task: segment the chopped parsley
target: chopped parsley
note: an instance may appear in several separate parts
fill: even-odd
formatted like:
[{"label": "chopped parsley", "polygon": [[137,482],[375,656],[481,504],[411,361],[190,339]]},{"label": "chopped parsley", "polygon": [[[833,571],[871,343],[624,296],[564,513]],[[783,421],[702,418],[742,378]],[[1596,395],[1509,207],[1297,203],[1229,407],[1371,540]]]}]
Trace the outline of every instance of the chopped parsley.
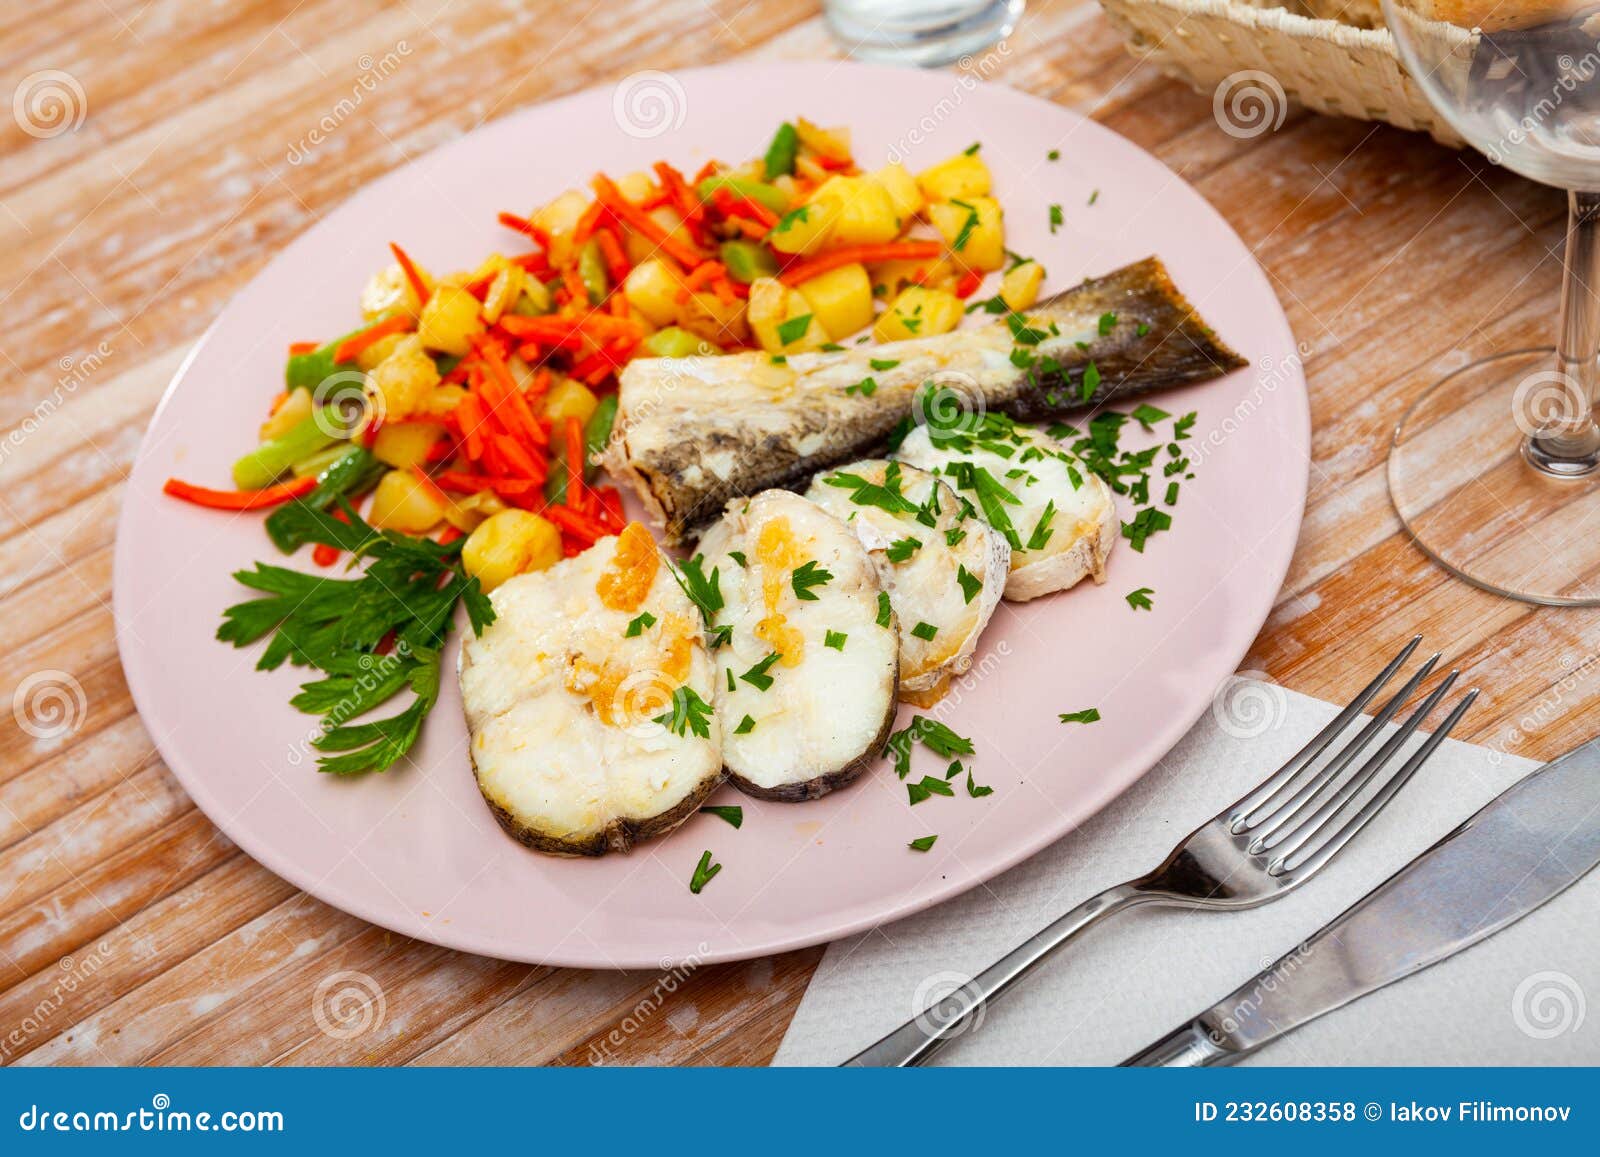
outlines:
[{"label": "chopped parsley", "polygon": [[736,829],[742,827],[743,812],[741,806],[734,805],[730,806],[704,806],[698,809],[702,813],[710,814],[722,819]]},{"label": "chopped parsley", "polygon": [[864,397],[871,397],[876,391],[878,387],[874,378],[868,376],[858,382],[846,387],[844,392],[848,396],[858,394]]},{"label": "chopped parsley", "polygon": [[781,658],[779,652],[772,652],[738,677],[763,692],[771,688],[774,681],[767,671]]},{"label": "chopped parsley", "polygon": [[829,571],[822,569],[815,560],[810,560],[794,570],[791,576],[791,585],[797,598],[803,601],[817,601],[818,597],[811,588],[826,585],[834,577]]},{"label": "chopped parsley", "polygon": [[1142,554],[1146,540],[1153,534],[1169,529],[1172,523],[1171,515],[1150,505],[1139,510],[1132,521],[1122,523],[1121,534],[1130,541],[1130,548]]},{"label": "chopped parsley", "polygon": [[1099,721],[1101,717],[1100,712],[1095,707],[1074,712],[1062,713],[1058,716],[1062,723],[1074,723],[1087,724]]},{"label": "chopped parsley", "polygon": [[1053,204],[1049,206],[1049,227],[1051,235],[1055,235],[1064,222],[1064,215],[1061,205],[1057,204]]},{"label": "chopped parsley", "polygon": [[711,717],[711,707],[690,687],[683,685],[674,690],[671,709],[651,721],[661,724],[674,734],[683,736],[689,731],[702,738],[709,738],[709,721]]},{"label": "chopped parsley", "polygon": [[1114,328],[1117,322],[1117,314],[1114,312],[1108,312],[1100,316],[1098,323],[1098,332],[1100,336],[1106,336],[1110,334]]},{"label": "chopped parsley", "polygon": [[655,625],[657,621],[656,616],[645,610],[629,622],[625,631],[625,637],[639,637],[643,631]]},{"label": "chopped parsley", "polygon": [[909,560],[922,544],[921,540],[910,536],[891,542],[884,553],[891,563],[900,563]]},{"label": "chopped parsley", "polygon": [[903,495],[899,489],[900,469],[898,463],[891,462],[885,472],[883,484],[874,483],[859,475],[842,472],[832,474],[824,479],[826,484],[851,491],[850,500],[856,505],[877,507],[893,514],[916,514],[920,508]]},{"label": "chopped parsley", "polygon": [[920,621],[911,629],[911,634],[916,637],[925,641],[932,641],[935,637],[937,633],[937,627],[924,621]]},{"label": "chopped parsley", "polygon": [[876,372],[883,372],[894,368],[900,364],[898,360],[890,359],[880,359],[872,358],[868,360],[870,368]]},{"label": "chopped parsley", "polygon": [[1164,496],[1164,504],[1168,506],[1172,506],[1176,505],[1180,487],[1180,483],[1176,480],[1172,480],[1169,484]]},{"label": "chopped parsley", "polygon": [[1126,602],[1135,610],[1143,609],[1148,610],[1153,609],[1153,602],[1150,596],[1154,593],[1153,588],[1142,587],[1125,595]]},{"label": "chopped parsley", "polygon": [[981,148],[981,142],[974,142],[963,151],[963,155],[970,156],[976,155]]},{"label": "chopped parsley", "polygon": [[884,756],[893,760],[898,778],[904,779],[909,774],[912,744],[919,742],[940,757],[947,759],[958,756],[975,754],[972,740],[959,735],[943,723],[925,716],[917,715],[908,726],[891,734],[885,748]]},{"label": "chopped parsley", "polygon": [[733,692],[737,690],[735,675],[731,667],[725,669],[727,683],[729,692]]},{"label": "chopped parsley", "polygon": [[1056,512],[1053,499],[1047,504],[1032,532],[1026,545],[1026,549],[1035,551],[1044,549],[1053,534],[1050,524]]},{"label": "chopped parsley", "polygon": [[878,607],[876,619],[877,626],[888,628],[891,623],[891,603],[888,593],[880,591],[878,597]]},{"label": "chopped parsley", "polygon": [[952,250],[962,251],[979,223],[979,217],[976,208],[969,203],[961,200],[951,199],[950,204],[966,210],[967,215],[962,225],[951,243]]},{"label": "chopped parsley", "polygon": [[828,630],[825,634],[824,646],[841,652],[844,650],[847,638],[847,633]]},{"label": "chopped parsley", "polygon": [[1091,206],[1095,204],[1099,195],[1099,189],[1094,189],[1089,198],[1087,204]]},{"label": "chopped parsley", "polygon": [[707,850],[702,855],[693,872],[689,886],[692,893],[699,894],[707,883],[721,871],[722,865],[718,863],[713,864],[711,851]]},{"label": "chopped parsley", "polygon": [[932,848],[938,837],[936,834],[917,838],[911,841],[907,846],[912,850],[920,852],[927,852]]},{"label": "chopped parsley", "polygon": [[982,588],[982,581],[972,574],[963,564],[958,566],[957,578],[964,595],[964,602],[970,604]]},{"label": "chopped parsley", "polygon": [[1189,438],[1189,431],[1197,421],[1197,412],[1192,411],[1175,420],[1174,427],[1174,441],[1181,441]]},{"label": "chopped parsley", "polygon": [[1147,323],[1141,322],[1137,324],[1135,331],[1137,337],[1141,337],[1145,336],[1150,332],[1151,328]]},{"label": "chopped parsley", "polygon": [[804,337],[813,318],[813,314],[807,314],[790,318],[778,324],[776,331],[780,343],[786,346],[795,342]]},{"label": "chopped parsley", "polygon": [[1153,431],[1155,422],[1171,417],[1169,413],[1149,404],[1142,403],[1129,414],[1136,421],[1147,431]]},{"label": "chopped parsley", "polygon": [[696,553],[692,558],[685,560],[674,570],[674,574],[685,594],[700,610],[707,626],[712,625],[716,615],[725,606],[720,586],[718,569],[714,568],[708,577],[703,571],[704,557]]},{"label": "chopped parsley", "polygon": [[969,767],[967,771],[966,788],[969,798],[980,798],[992,794],[994,790],[992,786],[978,785],[974,779],[972,771]]},{"label": "chopped parsley", "polygon": [[1060,159],[1060,149],[1051,149],[1047,154],[1047,160],[1054,162]]},{"label": "chopped parsley", "polygon": [[745,714],[735,729],[733,734],[740,735],[748,734],[754,730],[756,723],[752,716]]},{"label": "chopped parsley", "polygon": [[948,797],[954,797],[954,790],[945,780],[930,776],[925,776],[919,783],[907,784],[909,803],[913,806],[929,798],[935,794]]},{"label": "chopped parsley", "polygon": [[738,551],[729,551],[728,556],[742,568],[747,568],[748,564],[746,555],[742,552]]},{"label": "chopped parsley", "polygon": [[1091,359],[1085,366],[1080,387],[1080,401],[1087,402],[1093,397],[1101,382],[1101,374],[1095,362]]}]

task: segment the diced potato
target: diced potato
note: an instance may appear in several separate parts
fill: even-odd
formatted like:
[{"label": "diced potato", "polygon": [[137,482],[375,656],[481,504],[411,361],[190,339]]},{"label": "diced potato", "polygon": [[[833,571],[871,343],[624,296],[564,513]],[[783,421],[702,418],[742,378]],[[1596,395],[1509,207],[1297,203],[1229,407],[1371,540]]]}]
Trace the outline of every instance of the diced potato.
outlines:
[{"label": "diced potato", "polygon": [[897,213],[903,221],[908,221],[920,212],[923,206],[923,197],[916,180],[901,164],[895,161],[867,175],[865,179],[883,187],[889,195]]},{"label": "diced potato", "polygon": [[522,282],[522,292],[510,308],[510,312],[526,316],[541,316],[552,312],[554,304],[550,289],[534,276],[524,271]]},{"label": "diced potato", "polygon": [[850,335],[872,323],[874,310],[871,281],[864,266],[858,263],[840,267],[800,283],[795,290],[803,299],[827,334],[835,340]]},{"label": "diced potato", "polygon": [[506,262],[499,270],[487,289],[481,312],[484,321],[490,325],[495,324],[504,313],[508,311],[521,295],[525,276],[524,270],[519,266]]},{"label": "diced potato", "polygon": [[818,155],[836,163],[846,163],[852,159],[849,128],[822,128],[802,117],[795,120],[797,134],[802,145]]},{"label": "diced potato", "polygon": [[265,442],[283,435],[310,416],[314,407],[313,390],[301,388],[290,391],[283,401],[260,428],[260,440]]},{"label": "diced potato", "polygon": [[511,508],[492,490],[486,489],[470,495],[454,496],[445,515],[447,522],[468,535],[487,519],[495,514]]},{"label": "diced potato", "polygon": [[894,239],[901,231],[902,221],[895,211],[894,203],[885,187],[861,177],[834,176],[817,190],[817,199],[833,198],[841,204],[840,212],[833,225],[829,242],[830,246],[883,243]]},{"label": "diced potato", "polygon": [[441,379],[434,361],[424,350],[415,335],[408,335],[391,354],[367,375],[366,392],[373,397],[377,413],[387,419],[401,419],[421,410]]},{"label": "diced potato", "polygon": [[412,466],[426,464],[428,451],[444,436],[445,431],[442,425],[426,422],[387,423],[379,428],[371,450],[376,458],[397,470],[409,470]]},{"label": "diced potato", "polygon": [[463,546],[461,556],[463,566],[468,575],[476,577],[485,592],[491,591],[512,577],[550,567],[563,558],[559,530],[551,522],[530,512],[518,509],[506,509],[489,517],[473,530]]},{"label": "diced potato", "polygon": [[649,197],[654,191],[654,181],[650,174],[643,171],[633,171],[619,178],[615,183],[624,198],[637,204]]},{"label": "diced potato", "polygon": [[842,208],[837,199],[818,197],[787,213],[773,228],[767,237],[768,244],[778,252],[793,255],[809,256],[827,244]]},{"label": "diced potato", "polygon": [[918,174],[917,182],[925,198],[931,202],[947,201],[954,199],[968,200],[989,194],[991,187],[991,177],[986,164],[977,154],[960,153]]},{"label": "diced potato", "polygon": [[623,283],[624,297],[632,308],[654,325],[663,326],[676,323],[679,307],[676,297],[682,286],[681,280],[665,261],[652,257],[634,266]]},{"label": "diced potato", "polygon": [[715,343],[726,345],[742,345],[749,336],[745,302],[737,298],[726,302],[712,292],[698,292],[690,295],[687,301],[681,304],[678,311],[678,324],[690,332]]},{"label": "diced potato", "polygon": [[1041,284],[1046,274],[1044,269],[1037,261],[1029,260],[1014,267],[1003,276],[1000,289],[1000,296],[1008,308],[1015,312],[1021,312],[1031,307],[1037,300]]},{"label": "diced potato", "polygon": [[[748,315],[750,327],[762,349],[771,354],[790,354],[816,349],[830,340],[813,309],[800,294],[773,278],[758,278],[750,287]],[[798,328],[799,319],[810,316],[810,320],[802,333],[792,333],[786,323]]]},{"label": "diced potato", "polygon": [[979,196],[967,199],[929,205],[928,219],[951,247],[953,260],[965,268],[989,272],[1002,268],[1005,262],[1004,237],[1001,209],[997,201],[988,197]]},{"label": "diced potato", "polygon": [[356,355],[356,364],[363,372],[369,372],[396,350],[407,335],[403,334],[389,334],[379,339],[363,349]]},{"label": "diced potato", "polygon": [[552,201],[534,211],[530,216],[530,223],[549,237],[548,251],[552,267],[563,268],[573,256],[573,234],[579,220],[588,209],[591,199],[577,190],[567,190]]},{"label": "diced potato", "polygon": [[435,485],[420,480],[411,470],[397,470],[386,473],[375,488],[367,521],[376,528],[393,530],[409,534],[424,534],[435,528],[444,520],[447,507]]},{"label": "diced potato", "polygon": [[598,405],[598,399],[588,387],[575,379],[564,378],[551,386],[544,402],[544,414],[554,423],[563,423],[567,417],[576,417],[581,424],[586,424]]},{"label": "diced potato", "polygon": [[950,262],[943,256],[934,259],[898,260],[872,264],[869,269],[874,295],[891,301],[905,286],[942,281],[951,271]]},{"label": "diced potato", "polygon": [[[360,303],[363,315],[370,322],[401,313],[414,318],[422,305],[399,263],[392,263],[374,274],[363,290]],[[428,274],[419,267],[418,271],[425,285],[432,287],[432,281]]]},{"label": "diced potato", "polygon": [[888,310],[879,316],[874,326],[874,337],[880,342],[886,342],[927,337],[948,332],[957,328],[964,314],[962,300],[950,293],[911,285],[899,294]]},{"label": "diced potato", "polygon": [[480,316],[480,303],[470,292],[458,286],[440,285],[435,290],[419,316],[418,333],[427,348],[462,357],[471,350],[472,338],[483,332],[485,327]]},{"label": "diced potato", "polygon": [[428,393],[414,413],[431,418],[440,419],[447,417],[451,414],[467,392],[465,387],[455,384],[439,385]]}]

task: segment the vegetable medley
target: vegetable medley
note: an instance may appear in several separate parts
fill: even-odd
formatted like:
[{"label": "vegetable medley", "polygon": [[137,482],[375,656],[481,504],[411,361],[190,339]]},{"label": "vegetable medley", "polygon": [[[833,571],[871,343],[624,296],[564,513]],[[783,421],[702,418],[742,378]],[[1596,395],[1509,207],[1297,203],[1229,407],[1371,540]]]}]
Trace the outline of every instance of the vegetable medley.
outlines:
[{"label": "vegetable medley", "polygon": [[[991,313],[1031,307],[1045,273],[1038,263],[1009,254],[989,171],[976,145],[915,175],[896,162],[864,172],[853,159],[848,131],[797,120],[780,125],[763,155],[731,168],[713,160],[690,177],[664,161],[625,176],[594,175],[588,193],[571,189],[524,217],[502,212],[498,220],[532,248],[511,256],[493,253],[474,270],[436,277],[398,245],[360,295],[363,327],[328,342],[291,345],[284,384],[260,430],[260,444],[233,465],[234,490],[215,490],[171,478],[166,493],[201,505],[237,511],[278,507],[266,521],[270,537],[285,553],[313,543],[316,564],[331,568],[343,557],[408,559],[402,540],[427,537],[446,550],[428,558],[473,605],[475,627],[493,616],[477,597],[517,574],[542,569],[625,527],[620,494],[595,476],[616,415],[616,374],[632,359],[760,350],[773,356],[941,334],[957,327],[987,273],[1005,271]],[[348,639],[324,622],[313,646],[303,645],[304,626],[259,607],[228,639],[239,645],[278,630],[269,666],[288,660],[346,679],[353,659],[389,650],[411,627],[413,654],[432,664],[440,638],[435,607],[427,623],[388,622],[383,638]],[[420,715],[370,761],[346,754],[329,771],[385,768],[410,746]],[[281,593],[302,588],[279,568],[261,567],[248,584]]]}]

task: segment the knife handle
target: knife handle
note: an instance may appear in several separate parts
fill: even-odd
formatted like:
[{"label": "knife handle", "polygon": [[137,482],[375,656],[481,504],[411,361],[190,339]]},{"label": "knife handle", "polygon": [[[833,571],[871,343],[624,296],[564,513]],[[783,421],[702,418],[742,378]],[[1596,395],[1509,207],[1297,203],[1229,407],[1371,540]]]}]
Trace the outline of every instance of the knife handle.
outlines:
[{"label": "knife handle", "polygon": [[1219,1034],[1206,1027],[1200,1019],[1196,1019],[1174,1031],[1122,1062],[1121,1067],[1203,1067],[1233,1063],[1245,1055],[1244,1051],[1226,1047],[1218,1041]]}]

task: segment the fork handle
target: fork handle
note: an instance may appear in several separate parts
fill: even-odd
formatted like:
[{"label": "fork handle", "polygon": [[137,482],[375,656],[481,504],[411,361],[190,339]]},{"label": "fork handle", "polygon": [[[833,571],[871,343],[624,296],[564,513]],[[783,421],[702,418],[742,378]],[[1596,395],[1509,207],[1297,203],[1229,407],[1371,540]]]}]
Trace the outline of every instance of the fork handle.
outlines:
[{"label": "fork handle", "polygon": [[1015,985],[1051,954],[1096,920],[1130,906],[1160,898],[1129,883],[1113,886],[1072,909],[958,989],[844,1063],[848,1066],[902,1067],[921,1064],[948,1041],[981,1024],[982,1013],[987,1004]]}]

